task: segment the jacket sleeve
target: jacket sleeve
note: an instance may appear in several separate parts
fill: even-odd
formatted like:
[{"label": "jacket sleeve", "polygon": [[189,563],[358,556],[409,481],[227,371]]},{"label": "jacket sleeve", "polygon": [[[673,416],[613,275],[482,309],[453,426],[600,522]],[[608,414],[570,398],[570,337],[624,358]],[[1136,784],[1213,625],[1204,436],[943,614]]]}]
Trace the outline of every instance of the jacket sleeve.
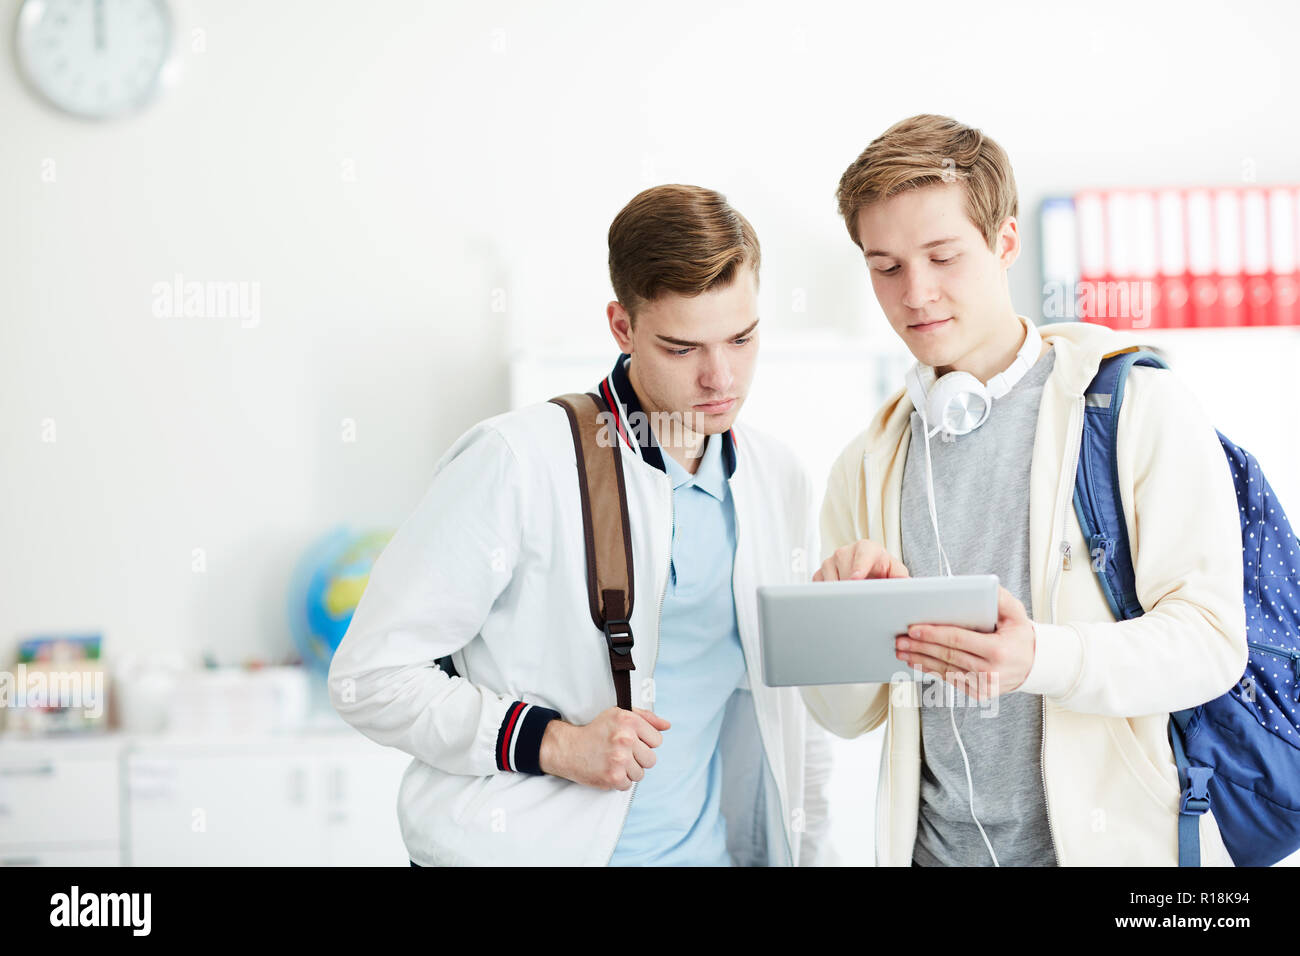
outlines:
[{"label": "jacket sleeve", "polygon": [[[873,730],[885,721],[888,711],[889,684],[842,684],[801,687],[801,693],[805,704],[816,721],[823,727],[840,737],[850,739]],[[853,519],[852,504],[857,491],[861,466],[861,448],[855,443],[833,466],[822,506],[820,524],[820,549],[822,562],[841,546],[854,543],[866,536],[865,530],[859,529]]]},{"label": "jacket sleeve", "polygon": [[434,662],[461,649],[478,634],[493,604],[509,583],[519,557],[528,501],[520,467],[504,437],[490,425],[480,424],[463,435],[439,463],[430,487],[374,565],[367,586],[348,629],[330,664],[328,683],[331,704],[348,723],[376,742],[401,749],[431,766],[452,773],[482,775],[511,770],[540,774],[538,751],[546,723],[560,716],[556,711],[521,701],[442,670]]},{"label": "jacket sleeve", "polygon": [[1228,464],[1216,433],[1195,394],[1171,371],[1136,366],[1130,374],[1119,422],[1118,473],[1134,564],[1136,594],[1146,612],[1139,618],[1118,622],[1035,623],[1036,649],[1033,667],[1019,691],[1046,694],[1063,707],[1080,712],[1130,717],[1169,712],[1199,705],[1226,692],[1243,675],[1248,657],[1242,581],[1242,550],[1238,506]]}]

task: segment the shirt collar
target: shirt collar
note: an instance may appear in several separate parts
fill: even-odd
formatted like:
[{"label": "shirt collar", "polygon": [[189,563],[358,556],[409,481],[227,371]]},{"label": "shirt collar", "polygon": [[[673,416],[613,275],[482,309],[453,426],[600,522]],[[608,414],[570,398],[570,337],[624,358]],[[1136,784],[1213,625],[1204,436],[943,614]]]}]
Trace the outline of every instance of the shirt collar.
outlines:
[{"label": "shirt collar", "polygon": [[[601,381],[596,390],[603,397],[613,412],[618,433],[627,446],[653,467],[665,472],[664,455],[656,440],[648,418],[630,381],[629,367],[630,355],[625,353],[620,355],[609,375]],[[722,480],[727,480],[733,476],[737,466],[737,444],[733,428],[723,434],[715,449],[720,459]],[[706,465],[702,460],[701,469]],[[699,485],[698,473],[695,477]]]},{"label": "shirt collar", "polygon": [[707,439],[696,472],[692,475],[670,455],[663,455],[667,473],[672,481],[674,490],[686,486],[693,485],[720,501],[724,501],[727,488],[722,452],[724,440],[722,435],[709,435]]}]

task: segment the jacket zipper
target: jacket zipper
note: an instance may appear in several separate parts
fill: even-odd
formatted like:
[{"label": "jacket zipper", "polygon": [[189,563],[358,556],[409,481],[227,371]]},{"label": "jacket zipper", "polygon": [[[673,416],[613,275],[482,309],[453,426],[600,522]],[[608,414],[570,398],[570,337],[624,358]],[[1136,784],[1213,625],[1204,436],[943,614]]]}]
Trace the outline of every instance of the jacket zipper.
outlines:
[{"label": "jacket zipper", "polygon": [[[670,520],[670,531],[668,553],[668,566],[664,578],[664,584],[659,595],[656,616],[656,642],[655,655],[650,666],[650,679],[653,680],[654,668],[657,662],[659,643],[661,636],[661,626],[662,608],[672,571],[672,551],[673,529],[675,525],[675,508],[670,479],[665,472],[662,479],[668,487],[668,493]],[[634,781],[629,791],[618,833],[615,838],[606,861],[606,867],[610,863],[625,828],[631,805],[639,781]]]},{"label": "jacket zipper", "polygon": [[[762,719],[759,710],[757,695],[753,693],[751,687],[751,697],[754,708],[756,724],[759,734],[760,749],[762,750],[765,774],[762,786],[766,787],[767,776],[772,776],[766,743],[763,738]],[[782,814],[782,832],[787,853],[788,866],[796,866],[788,830],[788,822],[785,818],[785,807],[780,807]],[[735,509],[736,543],[736,555],[740,555],[741,537],[739,509]],[[733,568],[732,588],[734,603],[735,589],[735,573]],[[748,659],[746,659],[747,676],[750,676]],[[780,804],[779,786],[776,793],[778,804]],[[739,614],[737,610],[737,630],[739,631]],[[763,824],[766,829],[766,820]]]},{"label": "jacket zipper", "polygon": [[[1050,840],[1057,866],[1061,865],[1060,855],[1054,832],[1048,801],[1046,777],[1045,751],[1047,712],[1047,697],[1041,694],[1042,708],[1040,750],[1040,775]],[[1082,417],[1085,399],[1081,395],[1077,400],[1070,424],[1071,450],[1068,460],[1070,464],[1061,477],[1062,482],[1068,479],[1072,482],[1077,471],[1082,435]],[[1054,564],[1050,603],[1051,623],[1057,624],[1057,600],[1062,570],[1069,565],[1069,545],[1064,539],[1066,521],[1065,516],[1070,497],[1066,495],[1066,503],[1058,513],[1061,517],[1062,551],[1060,560]]]},{"label": "jacket zipper", "polygon": [[[1082,435],[1082,412],[1084,400],[1081,395],[1076,402],[1075,411],[1078,417],[1072,415],[1071,426],[1072,445],[1069,459],[1071,466],[1062,474],[1062,481],[1069,480],[1073,485],[1077,471]],[[1069,565],[1066,559],[1053,565],[1053,580],[1050,593],[1050,604],[1051,622],[1056,624],[1057,604],[1061,571]],[[1064,537],[1066,523],[1064,517],[1072,499],[1071,495],[1065,495],[1065,501],[1061,510],[1061,533]],[[1068,543],[1062,538],[1060,545],[1063,556],[1068,559]],[[1077,419],[1078,427],[1074,427]]]}]

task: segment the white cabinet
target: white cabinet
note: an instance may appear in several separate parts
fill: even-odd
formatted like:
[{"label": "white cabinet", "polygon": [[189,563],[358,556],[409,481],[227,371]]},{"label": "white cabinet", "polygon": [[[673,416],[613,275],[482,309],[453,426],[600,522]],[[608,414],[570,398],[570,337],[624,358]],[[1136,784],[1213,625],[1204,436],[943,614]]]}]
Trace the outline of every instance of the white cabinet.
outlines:
[{"label": "white cabinet", "polygon": [[115,844],[104,848],[82,846],[70,848],[50,847],[0,847],[0,867],[35,866],[68,867],[116,867],[121,865],[121,848]]},{"label": "white cabinet", "polygon": [[396,820],[397,786],[410,757],[351,735],[306,738],[161,742],[135,746],[125,759],[129,840],[125,861],[131,865],[408,865]]},{"label": "white cabinet", "polygon": [[409,858],[401,838],[397,817],[397,796],[400,779],[412,758],[405,753],[375,746],[373,752],[355,755],[346,760],[331,757],[324,760],[325,792],[326,864],[334,866],[409,866]]},{"label": "white cabinet", "polygon": [[25,865],[114,865],[120,855],[122,809],[118,768],[122,742],[115,740],[87,738],[7,740],[0,747],[0,866]]},{"label": "white cabinet", "polygon": [[313,784],[317,769],[314,759],[287,749],[268,754],[250,746],[246,752],[226,752],[210,745],[198,751],[155,745],[140,748],[129,754],[126,761],[129,842],[126,862],[131,865],[156,866],[269,864],[286,865],[322,865],[325,861],[322,838],[320,793]]},{"label": "white cabinet", "polygon": [[384,748],[351,731],[334,733],[200,737],[105,735],[101,737],[33,739],[0,736],[0,866],[44,866],[409,865],[396,818],[398,783],[411,758],[398,750]]}]

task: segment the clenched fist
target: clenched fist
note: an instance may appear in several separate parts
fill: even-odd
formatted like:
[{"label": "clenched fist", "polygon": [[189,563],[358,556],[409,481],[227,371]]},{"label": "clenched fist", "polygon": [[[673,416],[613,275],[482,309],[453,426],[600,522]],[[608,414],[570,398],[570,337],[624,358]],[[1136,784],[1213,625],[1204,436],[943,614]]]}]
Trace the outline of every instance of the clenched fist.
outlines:
[{"label": "clenched fist", "polygon": [[634,708],[631,712],[611,706],[586,725],[576,726],[557,719],[547,724],[540,746],[539,763],[544,772],[599,789],[626,790],[644,777],[646,770],[654,766],[656,759],[653,749],[663,742],[662,732],[670,728],[670,722],[648,710]]}]

